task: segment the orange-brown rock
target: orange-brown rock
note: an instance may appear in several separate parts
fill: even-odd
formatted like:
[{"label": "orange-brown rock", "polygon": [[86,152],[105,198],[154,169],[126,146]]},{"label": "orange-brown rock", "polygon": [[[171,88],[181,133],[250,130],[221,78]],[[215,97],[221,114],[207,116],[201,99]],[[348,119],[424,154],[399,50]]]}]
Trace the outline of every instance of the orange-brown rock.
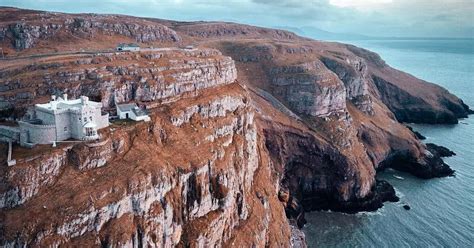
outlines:
[{"label": "orange-brown rock", "polygon": [[[7,59],[0,61],[0,115],[5,120],[28,118],[32,104],[47,101],[51,95],[66,92],[73,96],[86,95],[102,103],[112,114],[115,102],[137,101],[151,111],[152,121],[148,123],[116,122],[109,128],[101,130],[102,140],[97,143],[60,145],[56,148],[41,145],[29,151],[15,146],[13,153],[18,165],[0,168],[0,219],[0,246],[104,246],[157,247],[186,246],[199,247],[268,246],[273,247],[304,246],[304,236],[297,227],[304,224],[304,211],[327,209],[352,213],[380,208],[385,201],[397,201],[394,189],[387,183],[374,179],[377,171],[387,167],[407,171],[423,178],[451,175],[453,171],[440,158],[440,148],[426,147],[402,122],[453,123],[471,112],[462,101],[444,89],[391,68],[377,54],[349,45],[316,41],[298,36],[290,32],[230,23],[179,22],[111,15],[67,14],[0,8],[0,43],[7,53]],[[113,49],[118,42],[138,42],[143,47],[177,47],[193,44],[197,49],[145,49],[140,52],[116,53]]]}]

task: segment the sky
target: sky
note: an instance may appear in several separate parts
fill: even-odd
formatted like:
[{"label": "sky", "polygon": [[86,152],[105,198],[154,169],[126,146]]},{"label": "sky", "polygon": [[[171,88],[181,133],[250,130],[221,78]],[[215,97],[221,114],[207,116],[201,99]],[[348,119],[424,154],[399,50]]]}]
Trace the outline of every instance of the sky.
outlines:
[{"label": "sky", "polygon": [[268,27],[284,27],[298,29],[316,28],[337,33],[361,34],[370,36],[401,37],[465,37],[474,38],[474,0],[0,0],[0,6],[11,6],[32,9],[77,13],[106,13],[121,14],[187,21],[230,21]]}]

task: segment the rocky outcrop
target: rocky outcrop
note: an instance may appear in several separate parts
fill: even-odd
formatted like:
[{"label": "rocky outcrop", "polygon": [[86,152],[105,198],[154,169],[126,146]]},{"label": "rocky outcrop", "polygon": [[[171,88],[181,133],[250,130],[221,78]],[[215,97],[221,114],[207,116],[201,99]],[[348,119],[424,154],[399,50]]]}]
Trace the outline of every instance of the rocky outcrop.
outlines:
[{"label": "rocky outcrop", "polygon": [[175,24],[174,28],[179,32],[181,32],[192,37],[201,38],[211,39],[234,38],[238,37],[243,38],[250,38],[269,37],[274,39],[283,40],[289,40],[302,39],[295,34],[291,32],[283,30],[269,29],[252,26],[233,23],[214,23],[179,23]]},{"label": "rocky outcrop", "polygon": [[62,24],[53,24],[33,25],[29,25],[25,23],[17,23],[9,25],[4,33],[4,39],[11,38],[14,48],[21,50],[33,47],[38,39],[48,39],[54,36],[54,34],[62,28]]},{"label": "rocky outcrop", "polygon": [[247,63],[252,63],[259,62],[270,61],[275,57],[271,54],[277,50],[273,45],[267,44],[260,44],[248,46],[246,45],[236,45],[232,43],[223,43],[227,48],[233,52],[230,53],[234,54],[233,59],[240,62]]},{"label": "rocky outcrop", "polygon": [[[389,167],[423,178],[448,176],[454,173],[440,157],[452,154],[444,148],[429,144],[425,146],[402,122],[453,123],[470,112],[461,100],[443,89],[391,68],[377,54],[353,46],[309,40],[287,32],[230,23],[185,23],[109,15],[72,15],[1,8],[0,23],[0,42],[28,49],[11,52],[15,55],[28,55],[38,51],[51,53],[51,46],[66,50],[76,43],[99,49],[111,47],[100,40],[133,40],[160,45],[174,43],[180,39],[195,43],[196,49],[173,48],[124,53],[107,52],[54,54],[39,56],[34,64],[27,58],[7,59],[0,66],[0,113],[4,118],[11,119],[23,116],[33,104],[47,101],[51,94],[88,95],[92,100],[101,101],[107,111],[113,114],[115,102],[136,101],[151,111],[152,121],[145,123],[118,122],[101,131],[102,141],[55,148],[40,147],[21,154],[28,159],[18,159],[15,167],[1,167],[0,202],[1,207],[0,246],[87,246],[218,247],[304,247],[304,236],[297,228],[305,224],[304,211],[327,209],[344,212],[371,211],[381,207],[385,201],[397,201],[396,191],[386,182],[376,180],[376,172]],[[23,20],[17,18],[19,12],[24,15]],[[45,46],[43,39],[51,43]]]},{"label": "rocky outcrop", "polygon": [[[152,122],[114,128],[112,133],[103,133],[109,137],[103,143],[74,145],[64,156],[63,162],[57,170],[54,186],[50,184],[36,184],[33,190],[37,193],[32,197],[15,203],[24,207],[4,210],[5,220],[0,238],[2,246],[51,246],[62,245],[85,246],[145,246],[162,247],[185,246],[288,246],[290,241],[290,229],[285,219],[275,219],[283,209],[276,197],[276,190],[270,186],[276,182],[260,180],[270,175],[270,170],[259,155],[264,153],[259,143],[254,115],[242,89],[235,85],[226,88],[226,95],[220,96],[217,90],[211,90],[197,99],[182,100],[168,106],[171,112],[154,112]],[[189,104],[194,102],[199,109],[188,118],[181,113],[190,113],[188,109],[197,109]],[[250,231],[259,235],[239,235],[239,229]],[[107,163],[99,166],[100,162],[91,162],[98,158],[107,158]],[[221,129],[229,130],[218,134],[211,140],[206,138]],[[110,153],[96,157],[96,148]],[[11,167],[11,172],[16,171],[19,167]],[[26,226],[25,218],[32,220]],[[74,177],[74,184],[69,182]],[[35,214],[39,210],[42,214]],[[49,201],[52,196],[55,200]]]},{"label": "rocky outcrop", "polygon": [[429,151],[433,154],[437,155],[441,157],[448,157],[455,156],[456,154],[456,153],[445,147],[441,146],[431,143],[428,143],[426,144]]},{"label": "rocky outcrop", "polygon": [[69,164],[74,166],[81,170],[87,170],[104,166],[111,160],[115,153],[123,152],[120,146],[121,142],[123,147],[124,140],[113,140],[109,138],[96,143],[83,144],[74,146],[69,152],[68,156]]},{"label": "rocky outcrop", "polygon": [[46,98],[50,95],[67,93],[72,97],[87,95],[93,99],[102,102],[103,106],[110,109],[115,108],[115,102],[138,101],[142,102],[173,101],[186,95],[194,95],[200,90],[234,82],[237,76],[234,63],[230,58],[222,56],[218,51],[209,49],[191,51],[177,50],[136,54],[113,54],[76,56],[65,60],[61,58],[57,60],[38,65],[30,65],[3,71],[0,82],[9,89],[0,93],[0,101],[14,105],[14,112],[23,112],[34,103]]},{"label": "rocky outcrop", "polygon": [[383,59],[377,53],[352,45],[344,45],[345,48],[352,53],[357,56],[363,59],[367,62],[373,65],[377,68],[382,68],[387,66],[387,65]]},{"label": "rocky outcrop", "polygon": [[335,72],[348,87],[348,96],[358,108],[367,113],[373,113],[373,99],[369,97],[380,99],[395,115],[398,121],[402,122],[417,123],[428,123],[432,124],[441,123],[447,123],[452,124],[457,123],[457,119],[467,117],[472,111],[464,104],[462,100],[453,95],[441,87],[419,79],[413,76],[390,67],[375,53],[362,48],[350,45],[342,45],[344,52],[331,50],[323,56],[322,60],[328,68]]},{"label": "rocky outcrop", "polygon": [[131,38],[137,42],[177,42],[181,40],[180,36],[173,30],[165,26],[155,22],[145,21],[137,18],[122,16],[115,16],[111,15],[107,16],[95,15],[79,15],[52,13],[48,14],[36,13],[28,13],[26,18],[20,21],[13,19],[0,23],[0,41],[5,40],[9,40],[15,49],[22,50],[32,48],[38,45],[38,42],[51,39],[62,39],[66,40],[71,37],[75,37],[93,39],[102,36],[112,36],[119,35],[125,37]]},{"label": "rocky outcrop", "polygon": [[226,116],[227,112],[233,112],[237,110],[240,106],[244,104],[243,99],[238,97],[224,96],[226,97],[221,98],[206,105],[195,105],[187,107],[184,111],[180,112],[178,116],[173,116],[171,120],[174,126],[181,127],[184,123],[189,123],[192,117],[197,114],[202,118],[206,119]]},{"label": "rocky outcrop", "polygon": [[291,109],[297,113],[315,116],[326,116],[338,112],[344,111],[345,107],[346,92],[343,85],[336,75],[327,70],[325,66],[319,61],[312,61],[312,62],[290,66],[276,67],[272,68],[269,73],[274,89],[274,93],[285,99]]},{"label": "rocky outcrop", "polygon": [[438,177],[454,176],[454,171],[442,160],[440,155],[433,148],[428,146],[428,148],[425,152],[424,156],[420,159],[418,159],[408,152],[406,151],[399,151],[391,154],[386,160],[381,163],[380,168],[384,168],[389,167],[393,168],[397,170],[407,172],[421,178],[428,179]]},{"label": "rocky outcrop", "polygon": [[[381,68],[388,67],[377,55],[367,51],[344,47],[340,50],[330,50],[326,53],[313,58],[313,50],[308,49],[303,59],[300,54],[280,55],[281,47],[286,45],[263,43],[274,49],[264,49],[255,55],[259,58],[251,61],[238,60],[237,65],[240,70],[254,75],[256,79],[243,75],[254,87],[267,89],[301,118],[305,126],[309,126],[312,131],[301,132],[301,127],[290,128],[284,125],[270,124],[264,129],[267,147],[274,162],[275,170],[280,173],[282,187],[279,194],[287,209],[286,214],[301,226],[305,223],[302,211],[328,209],[351,213],[364,210],[370,211],[381,207],[384,201],[396,201],[397,197],[389,183],[375,181],[375,171],[390,167],[411,172],[418,177],[427,178],[451,175],[452,171],[442,161],[437,155],[433,155],[405,126],[397,122],[394,114],[385,106],[383,98],[375,85],[373,75]],[[241,54],[237,52],[243,45],[240,41],[233,46],[227,40],[223,45],[224,53],[234,58],[240,58]],[[308,89],[314,86],[328,90],[328,93],[308,90],[306,93],[298,89],[302,85]],[[293,123],[284,116],[277,118],[273,116],[267,120],[276,123],[282,122]],[[331,83],[339,88],[331,92]],[[249,42],[248,47],[256,47],[255,43]],[[307,99],[328,99],[315,102]],[[263,59],[272,56],[272,61]],[[410,170],[402,167],[405,163]],[[260,71],[266,72],[262,77]],[[305,62],[294,63],[295,60]],[[278,109],[274,103],[270,101],[273,106]]]},{"label": "rocky outcrop", "polygon": [[[395,115],[399,121],[403,122],[418,123],[425,123],[434,124],[439,123],[454,124],[458,123],[458,118],[468,117],[469,109],[463,102],[458,99],[454,101],[444,96],[441,96],[439,102],[434,106],[429,103],[429,98],[415,96],[394,84],[378,76],[373,77],[377,89],[380,93],[382,101],[386,104]],[[449,97],[448,92],[443,92]]]},{"label": "rocky outcrop", "polygon": [[7,168],[2,165],[2,186],[0,189],[0,208],[11,208],[22,204],[33,197],[39,192],[41,188],[49,186],[55,183],[62,169],[67,162],[67,153],[72,147],[68,146],[50,153],[40,154],[21,159],[17,159],[17,164],[12,168]]},{"label": "rocky outcrop", "polygon": [[[136,18],[113,16],[106,17],[94,15],[90,15],[88,16],[83,16],[75,17],[72,19],[67,19],[65,28],[73,34],[89,38],[93,37],[97,33],[105,34],[110,36],[115,35],[120,35],[133,38],[138,42],[142,42],[143,43],[156,41],[165,42],[176,42],[181,40],[180,36],[173,30],[161,24],[150,22],[145,22],[141,20],[137,20]],[[110,19],[113,19],[112,23]]]},{"label": "rocky outcrop", "polygon": [[[41,189],[52,185],[56,183],[61,173],[67,165],[75,167],[79,170],[84,171],[105,166],[112,158],[125,152],[125,149],[129,149],[129,141],[119,133],[114,139],[110,138],[98,142],[92,143],[65,146],[58,149],[49,149],[50,151],[40,154],[36,154],[35,149],[26,152],[31,154],[24,158],[17,159],[17,163],[14,167],[8,168],[2,168],[4,176],[3,186],[0,190],[0,208],[11,208],[19,206],[38,194]],[[12,154],[16,155],[16,151]]]},{"label": "rocky outcrop", "polygon": [[410,126],[406,125],[406,126],[417,138],[421,140],[425,140],[427,138],[420,133],[421,132],[416,131]]},{"label": "rocky outcrop", "polygon": [[291,229],[292,233],[290,246],[296,248],[306,248],[307,246],[304,232],[300,229],[296,228],[298,227],[291,226]]},{"label": "rocky outcrop", "polygon": [[347,98],[363,112],[370,115],[374,114],[371,96],[369,92],[369,89],[373,84],[369,75],[368,66],[363,58],[348,58],[344,60],[327,58],[323,57],[321,60],[327,68],[337,74],[340,79],[345,85]]},{"label": "rocky outcrop", "polygon": [[305,224],[300,211],[323,210],[329,209],[346,212],[369,211],[381,207],[384,201],[396,199],[390,190],[390,186],[380,186],[375,181],[373,169],[370,165],[362,165],[356,163],[366,163],[361,157],[357,162],[350,156],[341,152],[338,148],[315,136],[310,132],[305,133],[288,127],[284,127],[268,123],[264,129],[266,144],[274,163],[274,170],[281,174],[281,187],[279,195],[282,201],[286,203],[288,216],[296,219],[299,225]]}]

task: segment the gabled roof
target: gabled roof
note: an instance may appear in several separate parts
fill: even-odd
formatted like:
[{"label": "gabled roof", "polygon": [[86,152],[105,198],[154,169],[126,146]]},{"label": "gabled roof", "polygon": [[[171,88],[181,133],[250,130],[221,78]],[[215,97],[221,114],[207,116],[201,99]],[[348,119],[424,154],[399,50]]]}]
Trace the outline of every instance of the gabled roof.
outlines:
[{"label": "gabled roof", "polygon": [[116,105],[119,110],[123,112],[126,112],[131,111],[136,107],[138,107],[136,103],[128,103],[124,104],[118,104]]}]

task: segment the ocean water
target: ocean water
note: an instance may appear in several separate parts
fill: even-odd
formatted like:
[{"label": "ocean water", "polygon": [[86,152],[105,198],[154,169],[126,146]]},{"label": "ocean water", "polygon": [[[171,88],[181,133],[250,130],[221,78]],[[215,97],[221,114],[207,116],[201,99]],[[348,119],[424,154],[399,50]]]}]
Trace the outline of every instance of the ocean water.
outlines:
[{"label": "ocean water", "polygon": [[[309,247],[474,247],[474,116],[463,120],[457,125],[413,125],[413,127],[427,137],[427,141],[445,146],[456,152],[458,155],[444,160],[456,171],[456,177],[426,180],[418,179],[408,174],[390,170],[382,173],[378,177],[388,181],[394,186],[401,200],[397,203],[386,203],[384,207],[376,212],[351,215],[331,212],[313,212],[306,215],[308,222],[304,229]],[[388,64],[425,80],[441,85],[464,100],[466,104],[474,108],[474,40],[386,40],[384,41],[357,41],[348,42],[379,53]],[[407,211],[401,206],[408,204],[412,209]]]}]

